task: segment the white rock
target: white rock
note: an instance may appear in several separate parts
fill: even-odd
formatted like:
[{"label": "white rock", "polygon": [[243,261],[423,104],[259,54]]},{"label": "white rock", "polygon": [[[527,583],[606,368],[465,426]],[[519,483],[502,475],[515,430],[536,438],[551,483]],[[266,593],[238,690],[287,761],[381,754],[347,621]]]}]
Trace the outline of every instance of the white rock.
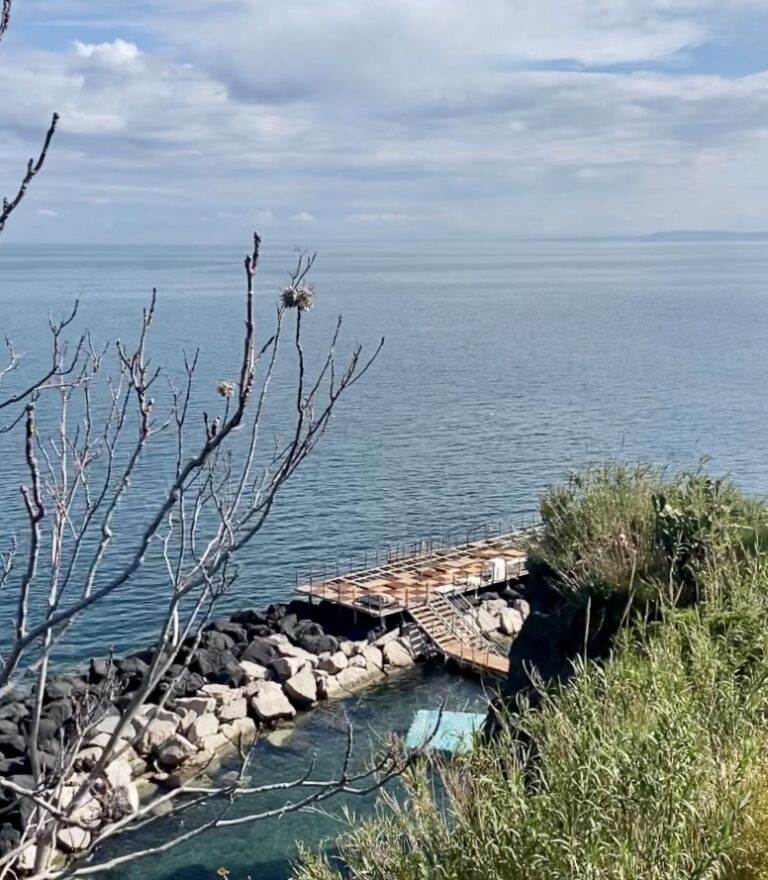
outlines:
[{"label": "white rock", "polygon": [[281,633],[276,633],[264,638],[264,641],[272,645],[277,648],[280,648],[288,646],[292,646],[292,644],[287,636]]},{"label": "white rock", "polygon": [[281,657],[274,660],[271,664],[272,669],[280,680],[286,680],[297,674],[306,663],[303,659],[296,657]]},{"label": "white rock", "polygon": [[368,667],[377,670],[382,671],[384,666],[383,653],[379,647],[374,645],[368,645],[363,651],[361,655],[366,661]]},{"label": "white rock", "polygon": [[113,790],[112,808],[113,818],[118,819],[134,813],[138,811],[140,804],[140,800],[137,786],[133,782],[129,782],[125,785],[121,785]]},{"label": "white rock", "polygon": [[57,832],[57,845],[66,853],[73,853],[83,851],[89,846],[91,839],[90,833],[86,830],[76,826],[64,827]]},{"label": "white rock", "polygon": [[[89,742],[89,746],[99,747],[103,749],[107,746],[111,738],[111,734],[103,732],[101,732],[90,738]],[[117,742],[118,746],[126,741],[118,738]]]},{"label": "white rock", "polygon": [[228,685],[220,684],[205,684],[201,690],[207,695],[215,698],[218,705],[222,705],[242,697],[244,692],[243,688],[235,688]]},{"label": "white rock", "polygon": [[178,728],[178,724],[166,721],[155,720],[148,723],[145,729],[139,735],[135,745],[137,752],[144,755],[152,753],[164,743],[174,737]]},{"label": "white rock", "polygon": [[180,713],[181,717],[181,721],[178,732],[186,736],[188,731],[194,722],[198,717],[197,713],[190,711],[183,711]]},{"label": "white rock", "polygon": [[383,648],[384,645],[398,638],[400,634],[399,627],[389,631],[371,643],[372,646]]},{"label": "white rock", "polygon": [[254,740],[257,734],[257,726],[253,718],[243,717],[235,720],[228,724],[221,726],[220,731],[226,738],[229,743],[236,746],[241,743],[245,744]]},{"label": "white rock", "polygon": [[346,654],[340,650],[332,654],[328,653],[319,657],[318,669],[326,672],[332,675],[336,674],[349,665],[349,661]]},{"label": "white rock", "polygon": [[203,737],[198,744],[201,748],[201,752],[192,760],[199,764],[205,764],[209,760],[210,756],[229,745],[229,741],[226,735],[219,730],[217,733]]},{"label": "white rock", "polygon": [[285,681],[283,686],[287,695],[291,701],[302,707],[309,706],[317,700],[317,687],[315,677],[311,667],[308,663],[298,672],[293,676]]},{"label": "white rock", "polygon": [[500,624],[499,628],[501,632],[507,635],[515,635],[521,631],[524,622],[523,618],[519,611],[513,608],[508,607],[501,610],[500,615]]},{"label": "white rock", "polygon": [[339,694],[342,690],[341,686],[336,676],[332,676],[327,673],[320,671],[315,671],[318,698],[322,700],[330,699],[335,695]]},{"label": "white rock", "polygon": [[500,623],[500,616],[497,614],[493,614],[481,607],[479,607],[476,611],[475,615],[477,623],[481,631],[485,633],[489,633],[499,629]]},{"label": "white rock", "polygon": [[363,669],[367,669],[367,662],[365,656],[362,654],[358,654],[349,659],[349,666]]},{"label": "white rock", "polygon": [[120,715],[108,715],[101,719],[94,727],[94,733],[98,734],[101,733],[105,733],[111,735],[116,729],[121,720]]},{"label": "white rock", "polygon": [[499,598],[498,599],[486,600],[481,603],[481,607],[485,608],[490,614],[497,614],[504,609],[508,607],[506,600]]},{"label": "white rock", "polygon": [[410,651],[403,643],[400,639],[388,642],[383,646],[382,651],[384,663],[389,666],[401,668],[405,668],[413,665],[414,661]]},{"label": "white rock", "polygon": [[355,651],[355,647],[354,643],[348,640],[340,642],[339,646],[339,650],[348,658],[354,655]]},{"label": "white rock", "polygon": [[356,655],[360,654],[368,647],[369,643],[365,640],[360,640],[352,643],[353,645],[353,654]]},{"label": "white rock", "polygon": [[118,788],[128,786],[132,780],[132,767],[130,761],[123,756],[113,761],[105,768],[104,773],[109,783],[112,788]]},{"label": "white rock", "polygon": [[177,699],[174,704],[176,711],[183,715],[186,712],[192,712],[199,716],[212,712],[216,704],[216,699],[212,696],[194,696]]},{"label": "white rock", "polygon": [[266,735],[265,739],[273,746],[279,748],[285,746],[293,735],[294,731],[293,727],[282,727],[271,731]]},{"label": "white rock", "polygon": [[272,721],[282,718],[291,718],[295,716],[296,711],[277,682],[259,682],[259,687],[251,698],[251,706],[258,718],[264,721]]},{"label": "white rock", "polygon": [[267,671],[266,667],[251,661],[243,660],[239,662],[239,664],[245,674],[247,682],[266,679]]},{"label": "white rock", "polygon": [[219,731],[220,724],[219,719],[213,712],[208,712],[197,717],[190,727],[187,736],[190,742],[199,746],[204,738],[214,735]]},{"label": "white rock", "polygon": [[35,845],[29,845],[20,852],[13,863],[13,867],[24,873],[31,873],[34,869],[37,851]]},{"label": "white rock", "polygon": [[518,599],[513,602],[513,608],[519,612],[524,620],[530,615],[530,605],[527,600],[523,599]]},{"label": "white rock", "polygon": [[217,713],[219,720],[223,723],[234,721],[243,718],[247,715],[247,701],[244,696],[227,703],[220,707]]},{"label": "white rock", "polygon": [[197,747],[180,735],[176,734],[172,738],[161,745],[157,751],[158,761],[165,767],[173,769],[181,764],[197,752]]},{"label": "white rock", "polygon": [[349,666],[332,679],[328,681],[334,680],[340,689],[346,691],[350,691],[355,689],[368,682],[377,676],[366,669],[355,666]]},{"label": "white rock", "polygon": [[306,663],[310,663],[316,665],[318,661],[318,656],[302,648],[289,643],[285,645],[278,646],[278,650],[281,656],[297,658]]}]

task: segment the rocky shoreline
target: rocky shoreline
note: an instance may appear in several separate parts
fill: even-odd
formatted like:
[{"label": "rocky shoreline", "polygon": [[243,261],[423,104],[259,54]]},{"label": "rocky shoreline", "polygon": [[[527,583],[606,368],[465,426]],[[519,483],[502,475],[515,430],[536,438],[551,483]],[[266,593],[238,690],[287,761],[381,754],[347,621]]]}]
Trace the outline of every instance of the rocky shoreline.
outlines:
[{"label": "rocky shoreline", "polygon": [[[282,727],[319,702],[345,696],[424,660],[423,643],[414,624],[399,620],[374,628],[334,606],[296,601],[286,605],[271,605],[266,611],[244,610],[212,621],[195,644],[184,645],[178,659],[119,738],[115,757],[91,783],[90,795],[72,816],[78,824],[60,829],[55,843],[63,858],[87,849],[94,837],[112,823],[128,818],[161,790],[178,788],[201,773],[210,774],[223,754],[251,743],[260,732]],[[96,766],[147,672],[152,650],[124,657],[93,659],[86,673],[61,675],[47,682],[38,736],[41,764],[54,772],[67,743],[82,735],[82,722],[78,728],[78,706],[85,696],[100,700],[98,721],[89,725],[64,788],[74,794]],[[33,785],[27,740],[32,712],[31,696],[0,700],[0,776],[26,790]],[[500,595],[494,593],[472,599],[478,625],[507,651],[530,610],[519,590],[509,587]],[[0,790],[0,855],[19,845],[22,830],[33,806],[23,799],[12,806],[8,793]],[[18,867],[32,870],[33,852]]]}]

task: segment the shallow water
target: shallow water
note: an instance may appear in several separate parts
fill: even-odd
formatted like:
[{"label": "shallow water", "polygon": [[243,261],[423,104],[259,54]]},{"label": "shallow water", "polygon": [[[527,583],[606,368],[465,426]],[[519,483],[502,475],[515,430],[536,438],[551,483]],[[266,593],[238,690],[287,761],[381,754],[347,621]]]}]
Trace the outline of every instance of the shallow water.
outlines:
[{"label": "shallow water", "polygon": [[[478,680],[449,675],[440,669],[420,666],[342,701],[326,704],[302,716],[286,745],[274,748],[267,741],[258,743],[253,759],[251,777],[253,785],[296,779],[317,750],[315,778],[328,778],[339,768],[347,745],[346,720],[354,726],[356,765],[362,767],[381,738],[391,732],[404,735],[417,708],[439,708],[445,700],[445,709],[484,711],[487,701]],[[341,809],[345,805],[361,816],[371,812],[374,797],[346,797],[326,801],[317,812],[288,814],[256,824],[217,829],[161,855],[149,857],[97,876],[119,880],[212,880],[218,867],[228,867],[233,879],[242,880],[249,875],[255,880],[283,880],[290,875],[290,866],[300,840],[313,847],[346,828]],[[133,848],[163,844],[173,834],[191,828],[194,821],[214,817],[222,808],[222,801],[213,801],[206,807],[184,817],[160,819],[155,825],[107,848],[103,856],[111,858]],[[285,791],[241,799],[228,815],[235,817],[281,806],[286,799]]]}]

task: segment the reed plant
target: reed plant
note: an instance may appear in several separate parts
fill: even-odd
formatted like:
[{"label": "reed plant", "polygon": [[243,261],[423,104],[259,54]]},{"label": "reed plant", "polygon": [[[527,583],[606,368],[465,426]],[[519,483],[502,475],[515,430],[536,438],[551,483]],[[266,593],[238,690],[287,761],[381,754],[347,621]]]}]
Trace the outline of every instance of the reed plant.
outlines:
[{"label": "reed plant", "polygon": [[[335,856],[304,854],[295,871],[297,880],[505,880],[705,880],[765,880],[768,876],[768,555],[759,536],[766,508],[743,497],[730,483],[709,481],[701,473],[666,479],[658,470],[598,469],[545,496],[539,550],[551,573],[567,572],[564,590],[628,590],[630,580],[656,590],[657,614],[638,618],[620,632],[609,660],[599,663],[580,657],[568,684],[550,684],[534,710],[523,699],[503,716],[498,735],[469,755],[414,768],[404,781],[404,795],[382,794],[375,817],[355,824],[335,842]],[[689,577],[696,586],[694,601],[679,602],[681,585]],[[674,554],[663,544],[665,527],[676,539]],[[636,559],[619,551],[634,546]]]}]

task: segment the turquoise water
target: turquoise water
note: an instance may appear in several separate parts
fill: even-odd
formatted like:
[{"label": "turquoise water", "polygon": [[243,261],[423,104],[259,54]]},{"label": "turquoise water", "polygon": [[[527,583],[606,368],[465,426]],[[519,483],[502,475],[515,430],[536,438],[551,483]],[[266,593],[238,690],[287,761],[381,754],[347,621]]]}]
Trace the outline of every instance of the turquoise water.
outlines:
[{"label": "turquoise water", "polygon": [[[285,746],[274,747],[265,742],[259,743],[253,760],[251,777],[253,786],[297,778],[317,750],[315,778],[328,778],[338,771],[347,743],[347,720],[354,726],[356,766],[361,769],[385,734],[392,732],[404,736],[417,709],[428,707],[484,712],[486,698],[477,680],[450,676],[441,670],[419,667],[351,698],[322,706],[303,716]],[[373,810],[374,796],[329,799],[312,812],[289,814],[256,824],[217,829],[168,852],[136,861],[99,877],[117,880],[214,880],[216,868],[227,867],[236,880],[283,880],[290,875],[291,860],[296,857],[298,840],[315,847],[326,839],[347,829],[341,809],[345,805],[359,817]],[[197,820],[211,819],[222,810],[222,801],[213,801],[204,808],[183,816],[163,818],[154,825],[106,849],[104,857],[113,857],[139,846],[144,847],[165,843],[172,835],[190,829]],[[237,817],[281,806],[286,800],[285,791],[241,799],[228,815]]]},{"label": "turquoise water", "polygon": [[[764,243],[639,243],[355,245],[321,245],[314,275],[318,298],[307,322],[310,349],[323,348],[338,312],[345,314],[344,347],[388,337],[378,364],[343,403],[314,459],[287,487],[266,528],[241,556],[240,577],[225,602],[230,607],[263,604],[291,593],[297,568],[318,570],[375,548],[533,511],[539,491],[571,466],[612,455],[688,466],[709,454],[715,471],[728,471],[751,492],[768,491],[768,462],[761,447],[768,428],[768,281],[768,256]],[[80,296],[83,320],[98,341],[131,334],[153,285],[159,292],[158,316],[151,343],[155,361],[179,377],[182,347],[202,346],[196,414],[212,402],[217,381],[233,377],[242,320],[242,252],[237,248],[45,248],[4,246],[0,251],[0,332],[13,336],[30,369],[42,362],[47,308],[61,309]],[[165,590],[157,553],[129,592],[94,613],[67,641],[68,658],[144,643]],[[169,449],[160,442],[138,475],[136,496],[124,503],[116,555],[129,553],[152,502],[161,499],[166,484]],[[277,293],[294,258],[290,247],[265,241],[260,279],[260,333],[266,334]],[[0,440],[0,514],[4,532],[19,521],[18,473],[21,444]],[[290,398],[292,374],[279,373],[268,428],[277,430]],[[7,629],[0,620],[0,645]]]}]

